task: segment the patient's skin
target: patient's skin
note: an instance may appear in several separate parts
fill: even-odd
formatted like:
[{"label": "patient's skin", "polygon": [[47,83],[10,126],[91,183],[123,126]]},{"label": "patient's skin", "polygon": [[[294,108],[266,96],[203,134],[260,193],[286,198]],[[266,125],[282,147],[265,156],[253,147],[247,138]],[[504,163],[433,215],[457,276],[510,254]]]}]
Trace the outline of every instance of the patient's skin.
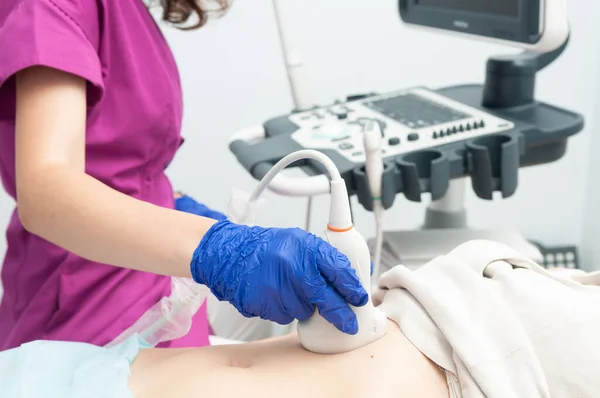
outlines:
[{"label": "patient's skin", "polygon": [[296,336],[292,335],[248,344],[208,347],[196,349],[151,349],[142,351],[132,365],[130,383],[131,390],[136,398],[186,398],[213,397],[228,398],[257,397],[261,398],[374,397],[447,398],[449,394],[444,373],[415,348],[406,338],[395,323],[389,321],[387,334],[379,340],[363,348],[347,353],[335,355],[321,355],[308,352],[300,344]]}]

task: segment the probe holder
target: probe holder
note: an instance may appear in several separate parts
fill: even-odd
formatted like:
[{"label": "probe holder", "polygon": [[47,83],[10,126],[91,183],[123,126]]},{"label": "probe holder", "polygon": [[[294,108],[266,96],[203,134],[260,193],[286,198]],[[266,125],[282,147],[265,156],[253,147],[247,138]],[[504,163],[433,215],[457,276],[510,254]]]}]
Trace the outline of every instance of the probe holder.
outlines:
[{"label": "probe holder", "polygon": [[466,143],[466,149],[467,170],[471,177],[472,187],[478,197],[489,200],[493,199],[493,191],[501,191],[503,199],[509,197],[515,193],[518,183],[518,171],[520,164],[520,158],[525,152],[522,138],[506,135],[498,134],[477,138]]},{"label": "probe holder", "polygon": [[[399,179],[399,175],[394,166],[388,162],[384,162],[384,166],[382,176],[382,194],[381,201],[385,209],[390,208],[394,203],[396,195],[396,187],[402,186],[402,183]],[[374,208],[367,177],[365,166],[354,168],[352,178],[356,185],[355,190],[362,193],[361,195],[357,195],[360,204],[369,211],[373,211]],[[385,187],[393,187],[393,189],[389,188]]]},{"label": "probe holder", "polygon": [[409,200],[420,201],[421,193],[425,191],[430,192],[434,199],[442,198],[448,188],[451,177],[449,167],[449,161],[446,155],[440,151],[436,150],[424,150],[422,151],[403,155],[396,158],[396,164],[402,180],[404,184],[404,194]]}]

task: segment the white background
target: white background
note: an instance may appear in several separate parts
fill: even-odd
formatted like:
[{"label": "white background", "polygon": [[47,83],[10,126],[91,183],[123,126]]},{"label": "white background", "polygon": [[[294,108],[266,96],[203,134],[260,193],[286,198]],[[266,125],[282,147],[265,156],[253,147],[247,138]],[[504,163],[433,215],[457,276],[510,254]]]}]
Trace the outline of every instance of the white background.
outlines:
[{"label": "white background", "polygon": [[[168,172],[176,189],[184,190],[210,206],[225,212],[232,188],[251,189],[255,183],[236,161],[227,148],[228,137],[237,129],[259,123],[270,117],[289,112],[292,104],[280,50],[272,6],[270,0],[237,0],[227,15],[199,31],[183,32],[165,27],[165,33],[172,47],[180,67],[185,93],[185,117],[183,131],[186,141]],[[388,91],[416,85],[434,88],[455,84],[482,82],[487,56],[513,51],[497,46],[407,29],[400,21],[395,0],[290,0],[285,3],[285,13],[290,15],[291,41],[307,63],[314,98],[322,104],[347,94],[368,91]],[[511,199],[488,202],[477,199],[471,191],[468,196],[469,221],[472,227],[491,228],[515,227],[526,236],[548,244],[581,244],[587,260],[593,259],[596,237],[595,230],[600,221],[600,212],[595,205],[600,199],[600,187],[595,183],[600,177],[600,164],[592,149],[600,143],[593,135],[596,123],[599,62],[598,51],[600,3],[592,1],[569,1],[572,40],[563,56],[539,75],[536,94],[540,100],[580,112],[587,118],[585,131],[570,141],[567,155],[556,163],[522,170],[518,192]],[[265,225],[304,226],[306,200],[267,195],[269,206],[262,211],[260,222]],[[388,229],[404,229],[418,226],[422,220],[425,203],[410,203],[398,196],[394,207],[386,215]],[[322,196],[316,200],[313,216],[313,232],[318,233],[327,215],[328,199]],[[0,228],[5,226],[15,203],[5,194],[0,192]],[[373,231],[371,216],[355,205],[358,228],[368,237]],[[0,238],[0,257],[6,251],[5,240]]]}]

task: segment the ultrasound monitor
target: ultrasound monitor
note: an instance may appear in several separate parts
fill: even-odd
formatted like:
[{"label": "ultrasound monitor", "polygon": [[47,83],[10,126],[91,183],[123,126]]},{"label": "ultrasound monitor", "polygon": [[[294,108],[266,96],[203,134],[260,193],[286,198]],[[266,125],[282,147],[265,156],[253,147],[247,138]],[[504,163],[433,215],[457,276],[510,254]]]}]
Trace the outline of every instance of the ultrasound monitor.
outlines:
[{"label": "ultrasound monitor", "polygon": [[456,34],[507,45],[537,52],[549,52],[561,46],[567,38],[569,33],[567,18],[566,0],[399,0],[399,9],[402,20],[406,23],[418,27],[449,32]]}]

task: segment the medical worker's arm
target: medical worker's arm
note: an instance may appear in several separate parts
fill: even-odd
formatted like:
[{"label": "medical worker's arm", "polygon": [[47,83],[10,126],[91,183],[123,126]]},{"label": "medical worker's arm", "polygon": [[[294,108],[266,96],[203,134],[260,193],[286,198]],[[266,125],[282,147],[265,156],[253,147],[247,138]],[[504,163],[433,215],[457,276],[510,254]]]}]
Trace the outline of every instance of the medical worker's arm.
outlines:
[{"label": "medical worker's arm", "polygon": [[224,220],[219,222],[189,213],[162,208],[130,197],[109,187],[85,173],[86,95],[86,81],[79,77],[45,67],[33,67],[20,72],[17,79],[16,152],[17,206],[22,223],[27,230],[86,259],[107,264],[172,276],[192,277],[197,282],[209,286],[218,299],[229,301],[245,316],[256,316],[284,324],[296,319],[305,320],[317,310],[339,329],[349,333],[356,333],[358,329],[355,313],[347,305],[362,306],[368,301],[368,297],[348,259],[322,240],[302,230],[240,226]]},{"label": "medical worker's arm", "polygon": [[333,355],[314,354],[303,349],[295,335],[246,344],[208,347],[197,349],[156,349],[144,350],[132,364],[130,382],[130,387],[135,398],[199,398],[208,397],[231,398],[251,397],[270,398],[291,398],[320,397],[333,398],[396,397],[419,398],[445,398],[449,396],[444,373],[411,344],[395,323],[389,321],[386,336],[369,345],[348,353]]},{"label": "medical worker's arm", "polygon": [[215,221],[182,212],[176,212],[133,199],[108,187],[85,173],[86,89],[86,83],[83,79],[47,68],[27,69],[18,75],[16,138],[17,203],[21,221],[28,230],[87,259],[160,274],[189,277],[191,256],[204,234]]}]

